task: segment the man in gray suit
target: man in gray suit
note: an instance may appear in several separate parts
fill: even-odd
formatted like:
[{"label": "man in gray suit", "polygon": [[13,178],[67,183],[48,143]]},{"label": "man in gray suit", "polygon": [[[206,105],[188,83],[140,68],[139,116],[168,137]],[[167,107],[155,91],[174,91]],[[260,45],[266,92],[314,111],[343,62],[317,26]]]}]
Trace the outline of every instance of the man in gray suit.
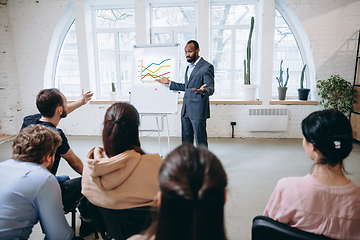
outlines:
[{"label": "man in gray suit", "polygon": [[182,137],[182,142],[188,142],[193,144],[195,134],[196,141],[197,145],[202,144],[208,146],[206,127],[206,121],[210,116],[209,96],[211,96],[214,92],[214,66],[199,56],[199,44],[194,40],[190,40],[185,47],[185,54],[189,64],[186,70],[185,77],[185,83],[179,83],[171,81],[165,77],[161,79],[156,79],[156,81],[165,84],[169,84],[169,89],[177,91],[186,91],[183,100],[183,105],[181,113]]}]

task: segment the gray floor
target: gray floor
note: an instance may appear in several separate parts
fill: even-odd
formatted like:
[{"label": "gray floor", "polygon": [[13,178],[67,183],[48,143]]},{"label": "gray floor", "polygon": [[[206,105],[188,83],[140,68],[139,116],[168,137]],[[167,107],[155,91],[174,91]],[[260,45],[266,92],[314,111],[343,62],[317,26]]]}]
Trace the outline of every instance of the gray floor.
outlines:
[{"label": "gray floor", "polygon": [[[213,152],[222,162],[228,175],[229,182],[228,189],[228,197],[225,207],[227,235],[229,240],[250,239],[251,233],[251,225],[253,217],[262,213],[269,198],[278,180],[283,177],[292,176],[301,176],[311,172],[312,161],[308,158],[303,149],[301,139],[242,139],[220,138],[211,138],[209,141],[209,150]],[[77,155],[83,158],[90,148],[101,145],[101,137],[70,136],[69,141],[72,148]],[[355,143],[353,151],[345,162],[345,166],[350,174],[348,177],[358,185],[360,185],[360,144]],[[148,137],[141,138],[142,146],[146,152],[151,153],[159,152],[158,138]],[[11,142],[0,144],[0,162],[11,157]],[[71,170],[67,163],[61,162],[58,174],[66,174],[72,177],[78,176],[75,172]],[[32,240],[43,238],[39,227],[36,226],[30,238]],[[162,139],[162,149],[165,156],[169,152],[166,139]],[[178,146],[181,141],[179,138],[171,138],[172,149]],[[93,235],[85,239],[94,239]]]}]

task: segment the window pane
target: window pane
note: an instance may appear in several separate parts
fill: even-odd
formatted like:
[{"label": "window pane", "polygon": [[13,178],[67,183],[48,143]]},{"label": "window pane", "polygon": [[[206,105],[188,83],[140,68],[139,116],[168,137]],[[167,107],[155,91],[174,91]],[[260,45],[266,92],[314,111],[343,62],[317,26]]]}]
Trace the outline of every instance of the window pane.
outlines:
[{"label": "window pane", "polygon": [[229,96],[231,95],[231,36],[231,30],[212,30],[212,42],[213,40],[212,49],[212,63],[214,67],[215,75],[215,86],[216,90],[214,95]]},{"label": "window pane", "polygon": [[176,6],[172,7],[152,7],[152,27],[178,26],[194,26],[195,24],[195,7],[193,6]]},{"label": "window pane", "polygon": [[115,46],[114,41],[115,43],[114,34],[112,33],[97,33],[98,45],[98,53],[99,75],[100,96],[107,95],[111,90],[111,82],[116,82],[116,73]]},{"label": "window pane", "polygon": [[133,47],[135,44],[135,32],[129,32],[127,33],[119,33],[119,52],[120,74],[120,83],[118,87],[118,93],[119,91],[122,96],[128,95],[131,90],[132,70],[133,51]]},{"label": "window pane", "polygon": [[74,96],[78,96],[81,92],[79,67],[78,58],[77,44],[76,37],[75,21],[74,21],[65,36],[64,40],[60,49],[55,69],[55,73],[54,77],[55,83],[55,87],[59,89],[66,97]]},{"label": "window pane", "polygon": [[155,36],[154,43],[157,44],[163,44],[170,43],[170,34],[168,33],[155,33],[154,36]]},{"label": "window pane", "polygon": [[215,25],[233,25],[248,24],[245,22],[253,16],[255,16],[255,9],[254,5],[213,5],[212,8],[212,24]]},{"label": "window pane", "polygon": [[[248,38],[250,30],[251,29],[237,29],[236,32],[236,42],[235,63],[235,90],[234,94],[238,97],[241,93],[242,86],[244,82],[244,62],[247,58],[247,54],[246,54]],[[251,82],[253,82],[254,78],[254,63],[253,58],[252,56],[251,67]],[[252,41],[252,47],[254,46],[253,42],[255,41]],[[254,34],[253,37],[254,39]]]},{"label": "window pane", "polygon": [[[280,63],[283,59],[283,76],[284,82],[286,79],[286,69],[289,68],[289,77],[287,89],[286,97],[294,97],[298,95],[297,90],[300,86],[299,79],[300,81],[301,72],[303,67],[303,63],[300,51],[295,38],[291,30],[283,17],[277,9],[275,12],[275,25],[274,48],[274,65],[273,72],[272,91],[272,95],[277,98],[278,94],[278,82],[275,78],[280,76]],[[305,83],[306,81],[306,75],[305,77]]]},{"label": "window pane", "polygon": [[[248,38],[250,27],[251,17],[255,15],[255,5],[242,5],[222,4],[220,5],[212,5],[211,9],[212,23],[212,29],[211,54],[215,72],[216,90],[214,95],[231,97],[240,96],[241,94],[241,86],[243,85],[244,73],[244,68],[243,64],[246,57],[246,51]],[[253,34],[252,47],[252,54],[254,51],[255,34]],[[252,74],[254,72],[254,62],[252,57],[251,66]],[[252,75],[252,82],[254,77],[254,73]]]},{"label": "window pane", "polygon": [[134,9],[128,8],[118,8],[116,9],[99,9],[95,10],[96,14],[96,20],[97,28],[133,28],[135,27],[134,14]]}]

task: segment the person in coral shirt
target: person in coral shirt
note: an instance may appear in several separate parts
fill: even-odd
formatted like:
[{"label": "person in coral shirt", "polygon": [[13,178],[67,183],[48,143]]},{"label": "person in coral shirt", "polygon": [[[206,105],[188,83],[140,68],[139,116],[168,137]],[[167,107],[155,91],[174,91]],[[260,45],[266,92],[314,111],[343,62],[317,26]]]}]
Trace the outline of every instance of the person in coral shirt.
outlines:
[{"label": "person in coral shirt", "polygon": [[303,230],[337,239],[360,239],[360,187],[350,180],[344,175],[345,171],[343,161],[352,151],[352,131],[350,123],[347,117],[339,111],[335,109],[330,109],[312,113],[302,121],[303,143],[303,147],[309,158],[313,160],[315,164],[312,173],[302,177],[290,177],[279,180],[273,193],[264,211],[264,215],[278,221]]}]

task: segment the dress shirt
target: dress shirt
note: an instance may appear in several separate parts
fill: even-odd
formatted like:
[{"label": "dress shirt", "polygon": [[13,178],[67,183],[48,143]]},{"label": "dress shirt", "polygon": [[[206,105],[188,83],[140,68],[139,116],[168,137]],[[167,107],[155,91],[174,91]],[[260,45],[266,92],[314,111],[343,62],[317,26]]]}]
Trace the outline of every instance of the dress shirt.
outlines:
[{"label": "dress shirt", "polygon": [[65,218],[61,201],[61,193],[59,185],[55,177],[42,165],[29,162],[24,162],[11,159],[0,163],[0,181],[1,185],[0,192],[0,238],[11,239],[28,239],[34,225],[40,220],[42,225],[42,229],[46,236],[45,239],[58,239],[69,240],[73,238],[74,232],[68,224]]},{"label": "dress shirt", "polygon": [[188,67],[187,73],[187,77],[189,81],[190,79],[191,74],[194,69],[196,65],[200,60],[202,57],[198,57],[198,58],[195,62],[194,64],[190,63],[189,62],[187,69]]}]

